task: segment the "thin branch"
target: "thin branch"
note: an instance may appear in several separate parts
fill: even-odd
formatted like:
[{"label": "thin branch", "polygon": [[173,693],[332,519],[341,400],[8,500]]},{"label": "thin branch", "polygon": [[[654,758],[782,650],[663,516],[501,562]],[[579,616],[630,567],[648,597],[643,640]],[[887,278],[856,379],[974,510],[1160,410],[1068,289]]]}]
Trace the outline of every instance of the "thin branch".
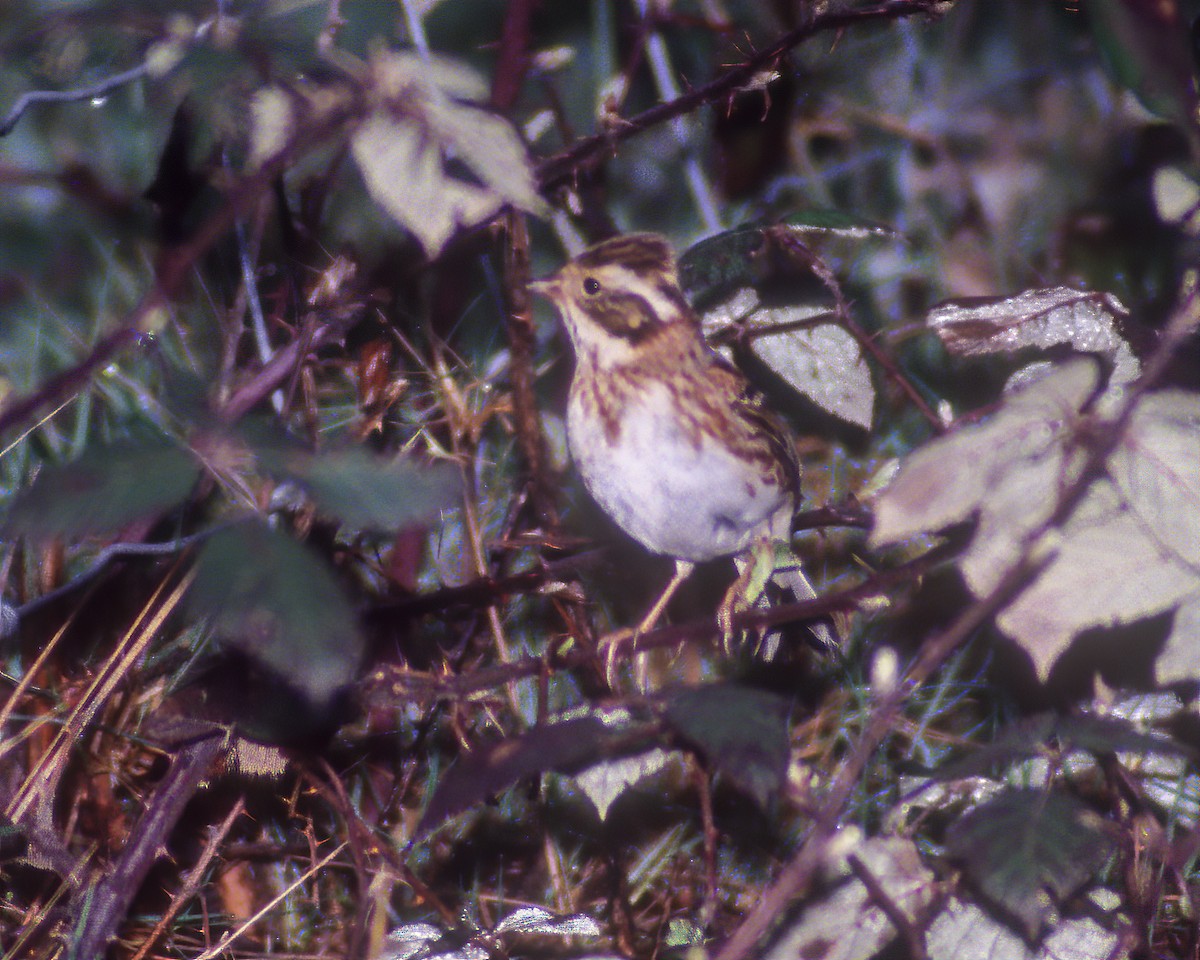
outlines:
[{"label": "thin branch", "polygon": [[236,821],[245,811],[245,798],[239,797],[223,821],[218,825],[210,826],[205,847],[196,863],[188,873],[179,889],[149,935],[145,939],[132,960],[143,960],[184,906],[196,896],[202,886],[209,867]]},{"label": "thin branch", "polygon": [[535,392],[534,356],[536,337],[528,286],[531,276],[528,235],[524,215],[514,212],[509,215],[503,281],[505,324],[510,350],[510,374],[512,381],[513,409],[517,439],[528,473],[531,497],[539,523],[552,528],[557,522],[554,485],[549,472],[549,457]]},{"label": "thin branch", "polygon": [[13,130],[23,114],[29,107],[41,103],[54,103],[75,102],[103,96],[122,86],[140,79],[146,75],[149,68],[147,63],[143,62],[137,66],[90,85],[65,91],[31,91],[21,95],[17,100],[5,119],[0,125],[0,137],[6,136]]},{"label": "thin branch", "polygon": [[901,372],[897,364],[853,318],[837,277],[828,265],[790,231],[781,228],[770,233],[786,251],[814,273],[834,298],[836,322],[846,330],[883,370],[885,375],[898,386],[921,415],[928,421],[936,434],[944,433],[947,427],[908,378]]},{"label": "thin branch", "polygon": [[790,50],[816,34],[855,26],[866,22],[895,20],[922,14],[934,15],[946,7],[944,0],[892,0],[880,4],[848,10],[834,9],[818,15],[707,84],[694,88],[676,99],[657,105],[603,133],[583,139],[559,154],[543,161],[536,172],[543,192],[552,190],[576,175],[579,169],[593,162],[620,142],[653,127],[720,99],[746,85],[765,67],[773,63]]},{"label": "thin branch", "polygon": [[928,960],[928,953],[925,945],[923,932],[888,893],[881,882],[872,872],[859,855],[853,854],[848,859],[848,864],[852,872],[865,887],[871,901],[881,910],[903,938],[907,947],[910,960]]},{"label": "thin branch", "polygon": [[224,737],[218,732],[184,746],[177,753],[145,812],[131,832],[130,839],[113,868],[99,880],[88,899],[90,906],[75,944],[75,957],[99,957],[105,955],[109,941],[115,936],[145,878],[156,861],[184,810],[224,749]]},{"label": "thin branch", "polygon": [[181,552],[191,546],[204,540],[219,530],[225,529],[230,524],[219,524],[211,528],[192,535],[165,542],[151,543],[122,542],[111,544],[101,549],[89,567],[71,580],[50,591],[27,602],[16,609],[18,621],[23,620],[40,609],[81,588],[101,574],[108,565],[117,559],[140,557],[162,557]]},{"label": "thin branch", "polygon": [[493,109],[503,113],[512,109],[518,99],[530,66],[531,19],[538,0],[509,0],[506,6],[496,65],[493,76],[490,104]]},{"label": "thin branch", "polygon": [[[601,643],[594,648],[573,650],[548,657],[531,656],[461,675],[425,674],[394,666],[382,666],[368,680],[367,701],[387,702],[415,697],[464,698],[517,681],[537,677],[542,670],[568,670],[596,666],[606,657]],[[954,554],[954,547],[941,546],[899,567],[878,573],[855,587],[829,593],[813,600],[742,612],[733,617],[734,630],[753,630],[759,627],[818,619],[834,611],[849,608],[867,598],[876,597],[890,587],[919,579]],[[678,647],[682,643],[710,642],[719,638],[721,631],[714,618],[702,618],[682,624],[660,627],[638,636],[637,653],[654,649]],[[543,574],[532,571],[489,583],[478,581],[457,589],[459,598],[483,602],[476,592],[491,589],[490,602],[495,604],[506,587],[532,589],[531,584],[548,579]],[[395,611],[429,610],[416,599],[388,608]],[[372,611],[371,616],[386,621],[384,611]],[[589,559],[600,556],[598,550],[586,555]]]}]

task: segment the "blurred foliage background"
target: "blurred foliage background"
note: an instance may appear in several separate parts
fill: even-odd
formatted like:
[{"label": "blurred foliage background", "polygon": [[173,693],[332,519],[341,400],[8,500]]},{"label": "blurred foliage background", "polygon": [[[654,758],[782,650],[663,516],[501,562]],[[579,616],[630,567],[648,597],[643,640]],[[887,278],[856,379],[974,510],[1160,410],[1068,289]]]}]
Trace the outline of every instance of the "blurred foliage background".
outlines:
[{"label": "blurred foliage background", "polygon": [[[0,552],[6,632],[0,643],[0,947],[10,956],[380,956],[385,930],[428,920],[460,938],[432,953],[657,955],[733,934],[825,808],[828,786],[871,722],[881,645],[907,658],[970,602],[949,570],[890,581],[881,575],[919,552],[868,553],[858,511],[881,467],[940,432],[940,422],[996,403],[1014,358],[954,359],[923,326],[934,303],[1061,285],[1115,294],[1130,312],[1121,333],[1145,356],[1176,309],[1196,256],[1195,3],[780,0],[550,3],[490,0],[9,3],[0,26],[0,156]],[[739,225],[800,222],[837,214],[846,228],[811,240],[858,326],[894,367],[872,366],[875,417],[870,430],[837,420],[764,369],[750,371],[797,431],[808,507],[843,510],[800,541],[822,590],[859,587],[845,658],[833,663],[798,648],[779,665],[717,650],[708,623],[731,574],[722,564],[700,572],[671,610],[683,632],[661,638],[656,686],[738,680],[771,704],[720,688],[704,721],[691,701],[640,695],[605,678],[598,638],[638,619],[670,575],[600,514],[569,469],[562,423],[571,357],[553,313],[522,290],[586,242],[619,231],[661,231],[679,250]],[[472,72],[479,89],[444,110],[474,110],[483,152],[496,148],[481,116],[503,116],[530,154],[500,187],[461,150],[444,159],[450,180],[496,194],[501,212],[453,227],[444,246],[402,227],[374,184],[356,131],[380,102],[387,51],[411,51]],[[911,777],[1041,709],[1091,694],[1094,665],[1066,664],[1047,687],[983,625],[896,713],[883,748],[863,758],[843,818],[870,837],[892,832]],[[1084,798],[1107,817],[1101,857],[1057,901],[1092,879],[1119,894],[1105,947],[1166,957],[1196,949],[1194,824],[1144,811],[1098,772]],[[600,758],[682,748],[601,818],[571,775]],[[570,941],[543,924],[530,947],[481,934],[523,904],[595,920],[599,936]],[[931,856],[955,863],[972,843],[945,839],[947,812],[900,830]],[[630,710],[617,736],[590,724],[550,737],[547,717],[598,708]],[[445,217],[445,193],[418,193],[401,169],[395,189],[420,223]],[[791,33],[796,41],[740,82],[704,94],[707,85]],[[1194,340],[1177,353],[1164,382],[1194,389],[1199,368]],[[1121,683],[1153,675],[1144,655],[1116,668]],[[644,113],[675,97],[694,98],[668,122]],[[780,296],[805,297],[823,285],[791,275]],[[1131,855],[1139,830],[1154,832],[1147,865]],[[1058,921],[1038,914],[1023,955]],[[1132,743],[1104,737],[1090,748],[1106,757]]]}]

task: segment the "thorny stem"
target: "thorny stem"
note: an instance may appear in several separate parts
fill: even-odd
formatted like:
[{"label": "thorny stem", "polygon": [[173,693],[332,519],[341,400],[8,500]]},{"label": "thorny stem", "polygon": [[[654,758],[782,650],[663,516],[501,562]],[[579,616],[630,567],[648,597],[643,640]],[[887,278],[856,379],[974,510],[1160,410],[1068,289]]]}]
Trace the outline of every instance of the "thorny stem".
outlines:
[{"label": "thorny stem", "polygon": [[529,475],[530,493],[539,523],[552,528],[556,525],[557,517],[553,485],[547,471],[548,456],[534,388],[535,381],[534,362],[535,334],[528,284],[530,280],[529,240],[524,215],[514,212],[509,215],[503,279],[506,329],[510,348],[510,372],[512,381],[513,409],[517,439]]},{"label": "thorny stem", "polygon": [[149,65],[144,62],[134,67],[114,75],[106,79],[87,86],[64,91],[30,91],[20,96],[0,126],[0,137],[6,136],[13,130],[23,114],[31,106],[38,103],[52,103],[75,102],[103,97],[122,86],[143,78],[148,73]]},{"label": "thorny stem", "polygon": [[1104,474],[1107,460],[1122,441],[1129,422],[1141,397],[1164,375],[1176,350],[1200,324],[1200,298],[1193,288],[1173,316],[1139,380],[1129,387],[1119,411],[1089,450],[1079,477],[1063,491],[1047,523],[1024,539],[1019,560],[990,593],[967,608],[945,631],[928,639],[897,686],[880,694],[857,746],[841,765],[818,811],[811,832],[752,911],[717,954],[715,960],[745,960],[756,953],[760,943],[789,904],[806,894],[823,863],[862,773],[872,755],[894,729],[897,716],[910,696],[972,633],[1013,600],[1034,581],[1052,557],[1045,542],[1069,519],[1086,495],[1091,484]]},{"label": "thorny stem", "polygon": [[794,236],[784,229],[772,231],[791,256],[799,260],[814,273],[834,298],[837,323],[847,330],[893,382],[902,390],[912,404],[930,424],[936,434],[944,433],[947,427],[893,360],[853,318],[837,277],[825,262]]},{"label": "thorny stem", "polygon": [[843,29],[866,22],[892,20],[923,14],[935,14],[946,6],[944,0],[891,0],[876,5],[847,10],[835,9],[819,14],[707,84],[694,88],[676,99],[657,105],[605,132],[583,139],[561,153],[542,161],[537,172],[542,191],[548,192],[562,185],[617,144],[656,125],[666,122],[702,106],[712,103],[746,85],[765,67],[774,63],[787,52],[818,33]]},{"label": "thorny stem", "polygon": [[[367,698],[387,703],[397,698],[430,697],[464,698],[520,680],[535,677],[547,666],[545,658],[532,656],[457,676],[424,674],[388,667],[377,670],[367,683],[375,689]],[[896,568],[878,573],[858,586],[824,595],[818,599],[776,606],[769,609],[744,611],[734,617],[734,628],[740,631],[818,618],[838,609],[849,608],[866,598],[878,596],[890,586],[915,580],[953,555],[953,547],[940,547]],[[687,642],[709,642],[719,637],[720,629],[711,617],[677,625],[660,627],[638,636],[637,651],[674,647]],[[483,601],[477,591],[489,591],[496,602],[508,590],[531,590],[536,583],[537,573],[521,573],[500,581],[481,582],[456,589],[455,600]],[[601,643],[594,648],[573,650],[553,657],[550,668],[557,670],[577,669],[597,664],[603,656]],[[386,608],[390,616],[429,611],[429,607],[398,604]],[[566,568],[557,568],[557,572],[566,573]]]}]

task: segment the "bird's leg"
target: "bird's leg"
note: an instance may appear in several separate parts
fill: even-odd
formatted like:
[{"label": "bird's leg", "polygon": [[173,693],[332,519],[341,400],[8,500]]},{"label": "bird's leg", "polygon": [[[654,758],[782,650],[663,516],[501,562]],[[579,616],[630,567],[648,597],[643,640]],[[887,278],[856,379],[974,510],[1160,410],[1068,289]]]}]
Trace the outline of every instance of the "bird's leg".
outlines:
[{"label": "bird's leg", "polygon": [[[766,586],[782,563],[787,563],[787,558],[781,551],[790,556],[790,552],[784,543],[765,539],[756,542],[744,552],[734,557],[739,575],[727,592],[718,610],[718,622],[726,652],[730,650],[734,637],[733,621],[737,613],[750,608],[766,606]],[[765,633],[760,630],[760,643]]]},{"label": "bird's leg", "polygon": [[[678,559],[675,562],[675,571],[670,581],[650,609],[630,635],[623,632],[612,635],[611,640],[603,645],[607,646],[606,657],[606,677],[610,686],[614,685],[616,653],[621,643],[628,635],[635,653],[638,638],[655,626],[674,594],[695,568],[693,563]],[[646,662],[644,654],[637,654],[635,658],[635,675],[638,687],[644,691],[646,687]]]}]

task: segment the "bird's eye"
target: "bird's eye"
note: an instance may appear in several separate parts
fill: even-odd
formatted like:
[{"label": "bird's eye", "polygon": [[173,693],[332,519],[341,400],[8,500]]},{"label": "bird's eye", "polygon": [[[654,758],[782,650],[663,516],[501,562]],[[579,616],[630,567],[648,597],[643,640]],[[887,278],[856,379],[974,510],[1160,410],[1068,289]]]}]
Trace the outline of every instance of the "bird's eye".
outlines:
[{"label": "bird's eye", "polygon": [[602,285],[593,277],[586,277],[583,282],[583,288],[586,294],[593,295],[599,293]]}]

